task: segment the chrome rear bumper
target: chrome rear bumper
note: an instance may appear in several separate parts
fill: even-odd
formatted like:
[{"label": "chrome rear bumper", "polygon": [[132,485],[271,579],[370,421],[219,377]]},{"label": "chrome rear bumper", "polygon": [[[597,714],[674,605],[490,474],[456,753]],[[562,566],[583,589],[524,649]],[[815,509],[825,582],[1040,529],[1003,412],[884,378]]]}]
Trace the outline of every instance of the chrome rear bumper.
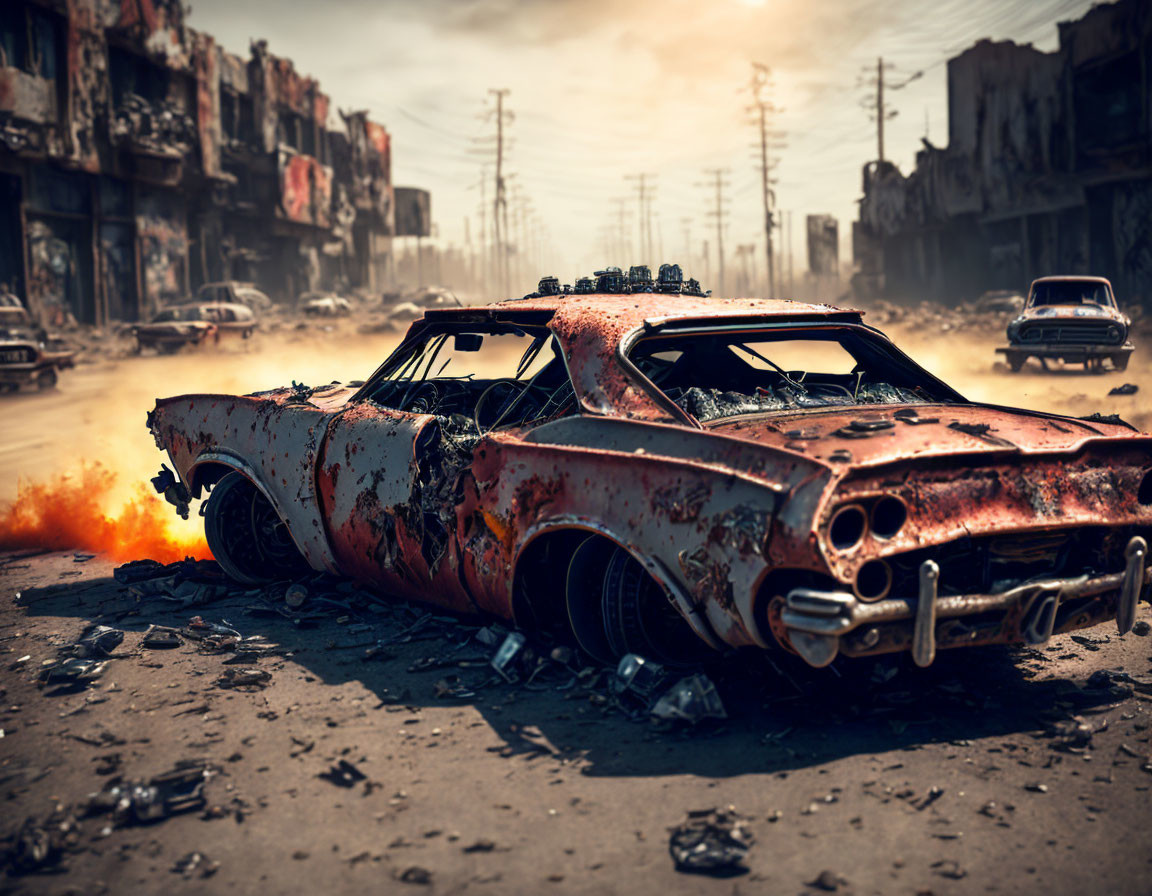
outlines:
[{"label": "chrome rear bumper", "polygon": [[891,598],[869,603],[848,592],[798,588],[789,593],[780,617],[792,646],[810,664],[818,667],[830,664],[841,651],[842,640],[853,635],[855,645],[863,645],[864,652],[880,640],[882,625],[912,621],[911,649],[915,663],[925,667],[933,662],[942,624],[965,617],[998,612],[1006,620],[1011,619],[1022,640],[1030,644],[1045,644],[1052,635],[1061,605],[1068,601],[1119,592],[1115,617],[1121,635],[1132,629],[1137,604],[1152,580],[1152,571],[1147,562],[1148,547],[1144,539],[1138,536],[1131,538],[1125,550],[1125,570],[1101,576],[1041,579],[1025,582],[999,594],[939,595],[940,570],[933,560],[925,560],[919,568],[919,593],[917,598]]}]

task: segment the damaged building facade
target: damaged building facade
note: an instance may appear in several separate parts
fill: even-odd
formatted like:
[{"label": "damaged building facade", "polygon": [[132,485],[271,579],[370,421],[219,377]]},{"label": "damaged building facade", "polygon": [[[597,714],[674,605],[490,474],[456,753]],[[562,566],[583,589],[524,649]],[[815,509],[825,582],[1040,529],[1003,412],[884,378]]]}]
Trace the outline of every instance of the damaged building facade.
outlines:
[{"label": "damaged building facade", "polygon": [[185,25],[185,8],[176,0],[6,0],[0,6],[0,279],[47,323],[74,319],[91,324],[142,318],[161,305],[182,299],[202,283],[230,279],[253,281],[279,301],[291,301],[303,291],[322,288],[381,289],[388,269],[395,226],[389,132],[362,112],[332,114],[331,102],[315,80],[298,74],[291,61],[272,55],[263,42],[253,42],[247,59],[225,52],[210,36]]},{"label": "damaged building facade", "polygon": [[1052,274],[1092,274],[1109,277],[1122,304],[1152,304],[1152,6],[1143,0],[1122,0],[1095,7],[1078,21],[1059,23],[1059,49],[1048,53],[1011,42],[981,41],[948,62],[949,145],[943,149],[925,142],[908,177],[890,163],[871,163],[864,168],[863,197],[853,234],[857,292],[865,296],[882,295],[899,300],[936,299],[961,302],[993,289],[1024,290],[1032,278]]}]

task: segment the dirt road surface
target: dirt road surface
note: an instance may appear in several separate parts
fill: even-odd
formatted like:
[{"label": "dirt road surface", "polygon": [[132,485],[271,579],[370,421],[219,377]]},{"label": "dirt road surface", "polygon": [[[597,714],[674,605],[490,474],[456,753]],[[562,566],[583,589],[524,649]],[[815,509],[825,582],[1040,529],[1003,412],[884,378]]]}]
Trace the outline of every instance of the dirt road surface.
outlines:
[{"label": "dirt road surface", "polygon": [[[531,893],[1150,893],[1152,884],[1152,637],[1104,626],[1033,649],[944,653],[928,671],[904,661],[857,662],[816,674],[789,665],[783,677],[747,658],[712,670],[730,717],[686,731],[660,728],[615,704],[603,675],[581,677],[557,662],[531,683],[505,684],[486,664],[494,649],[479,628],[339,588],[288,619],[255,594],[173,599],[115,581],[106,555],[31,549],[0,554],[0,835],[12,837],[29,818],[75,824],[48,868],[0,876],[0,893],[306,893],[329,892]],[[260,389],[288,382],[362,378],[381,360],[392,338],[289,335],[219,355],[130,359],[81,367],[62,380],[58,393],[10,398],[0,437],[0,498],[15,498],[17,476],[40,479],[88,460],[101,460],[126,489],[153,474],[161,462],[142,423],[154,396],[188,391]],[[889,326],[914,356],[973,398],[1074,413],[1117,412],[1148,429],[1152,372],[1141,354],[1125,374],[1008,374],[993,368],[994,334],[937,332]],[[669,830],[693,810],[733,805],[754,837],[742,876],[718,878],[676,872],[668,850]],[[203,806],[146,824],[83,808],[109,781],[147,779],[185,759],[209,768]],[[43,668],[95,621],[126,632],[89,686],[37,682]],[[185,629],[194,616],[261,639],[259,653],[180,634],[178,647],[154,650],[141,643],[150,624]],[[227,675],[255,668],[268,680],[227,687]],[[1134,396],[1107,396],[1122,381],[1142,387]]]}]

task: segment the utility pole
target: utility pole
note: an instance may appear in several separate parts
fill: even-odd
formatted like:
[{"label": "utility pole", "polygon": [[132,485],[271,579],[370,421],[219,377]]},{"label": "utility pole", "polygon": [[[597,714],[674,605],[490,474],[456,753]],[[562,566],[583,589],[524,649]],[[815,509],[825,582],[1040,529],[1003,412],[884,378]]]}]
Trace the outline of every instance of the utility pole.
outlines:
[{"label": "utility pole", "polygon": [[715,197],[715,208],[708,213],[710,217],[714,217],[716,222],[717,264],[717,291],[721,296],[725,295],[725,279],[723,234],[727,210],[725,206],[724,188],[729,185],[724,178],[728,172],[728,168],[712,168],[705,171],[712,179],[712,185],[705,184],[701,186],[710,186],[714,189]]},{"label": "utility pole", "polygon": [[874,76],[863,73],[858,85],[866,83],[865,78],[874,79],[869,85],[874,92],[864,97],[861,104],[875,121],[877,125],[877,156],[878,168],[882,167],[885,160],[884,145],[884,127],[886,121],[896,117],[897,111],[886,106],[885,90],[892,91],[902,89],[923,75],[923,71],[918,71],[900,82],[885,81],[885,72],[890,71],[895,67],[890,63],[885,63],[882,57],[878,57]]},{"label": "utility pole", "polygon": [[876,98],[877,122],[877,139],[878,143],[877,158],[882,167],[884,160],[884,127],[885,115],[883,90],[884,86],[884,70],[882,57],[878,57],[877,64]]},{"label": "utility pole", "polygon": [[793,213],[791,209],[786,212],[785,233],[788,292],[787,298],[795,298],[794,293],[795,287],[793,275],[794,270],[793,241]]},{"label": "utility pole", "polygon": [[613,244],[613,254],[623,262],[627,260],[631,255],[628,244],[627,221],[627,199],[623,197],[616,197],[612,201],[615,206],[616,221]]},{"label": "utility pole", "polygon": [[776,226],[775,213],[775,194],[772,187],[775,182],[771,177],[771,171],[775,167],[770,158],[770,149],[784,147],[780,139],[784,134],[769,127],[769,117],[780,110],[764,95],[771,87],[769,67],[754,61],[752,78],[748,88],[754,98],[750,109],[755,115],[754,123],[757,127],[759,139],[759,165],[761,176],[762,198],[764,218],[765,244],[769,295],[774,297],[776,293],[776,270],[773,246],[773,230]]},{"label": "utility pole", "polygon": [[504,124],[513,120],[512,114],[504,110],[504,99],[511,92],[506,88],[497,89],[491,88],[488,93],[496,98],[495,116],[497,124],[495,170],[495,195],[493,207],[494,238],[496,258],[496,270],[502,297],[507,295],[509,287],[509,276],[507,244],[507,236],[508,222],[506,184],[503,170],[504,156]]},{"label": "utility pole", "polygon": [[487,211],[486,185],[487,179],[487,169],[483,167],[480,182],[481,199],[479,212],[480,240],[479,250],[480,254],[480,292],[487,292],[490,287],[491,271],[491,260],[488,241],[487,222],[488,218]]},{"label": "utility pole", "polygon": [[636,181],[636,186],[639,210],[638,228],[639,232],[639,245],[638,249],[644,256],[641,263],[652,264],[652,254],[651,199],[655,188],[649,184],[649,178],[655,178],[652,174],[640,173],[625,176],[626,181]]}]

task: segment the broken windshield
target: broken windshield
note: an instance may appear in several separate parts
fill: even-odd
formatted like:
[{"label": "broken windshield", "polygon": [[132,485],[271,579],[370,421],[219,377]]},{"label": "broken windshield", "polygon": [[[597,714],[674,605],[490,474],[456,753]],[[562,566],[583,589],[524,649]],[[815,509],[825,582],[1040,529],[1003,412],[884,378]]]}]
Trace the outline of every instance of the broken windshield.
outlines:
[{"label": "broken windshield", "polygon": [[700,422],[746,414],[872,404],[908,404],[962,400],[959,396],[874,333],[862,327],[830,326],[787,329],[722,328],[667,333],[640,340],[629,353],[629,359],[663,394]]},{"label": "broken windshield", "polygon": [[1110,291],[1106,285],[1097,281],[1084,281],[1068,280],[1035,283],[1028,307],[1036,307],[1058,305],[1096,305],[1106,307],[1114,307]]},{"label": "broken windshield", "polygon": [[430,327],[398,349],[363,390],[363,397],[380,405],[416,413],[428,413],[445,417],[461,416],[479,433],[500,425],[506,426],[556,416],[572,406],[574,396],[568,375],[553,335],[546,329],[506,325],[464,326]]}]

